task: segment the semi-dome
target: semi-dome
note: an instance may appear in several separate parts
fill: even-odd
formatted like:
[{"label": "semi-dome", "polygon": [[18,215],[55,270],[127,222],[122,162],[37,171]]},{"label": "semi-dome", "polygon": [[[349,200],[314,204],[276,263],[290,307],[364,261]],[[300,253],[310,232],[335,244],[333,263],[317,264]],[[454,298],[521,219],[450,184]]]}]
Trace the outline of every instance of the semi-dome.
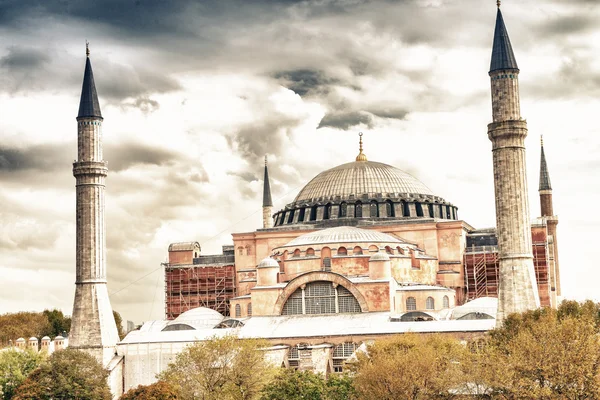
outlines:
[{"label": "semi-dome", "polygon": [[378,231],[372,230],[362,229],[354,227],[343,226],[325,229],[309,233],[299,236],[282,247],[290,247],[310,245],[336,243],[403,243],[402,241],[390,235]]},{"label": "semi-dome", "polygon": [[175,319],[167,323],[163,331],[180,330],[191,330],[212,329],[224,319],[223,315],[216,311],[205,307],[198,307],[189,310],[181,314]]},{"label": "semi-dome", "polygon": [[408,194],[417,194],[433,196],[433,192],[423,183],[411,175],[397,168],[383,163],[368,161],[355,161],[335,167],[320,173],[303,188],[295,198],[294,202],[308,201],[324,197],[328,198],[337,196],[344,197],[374,194],[403,193]]}]

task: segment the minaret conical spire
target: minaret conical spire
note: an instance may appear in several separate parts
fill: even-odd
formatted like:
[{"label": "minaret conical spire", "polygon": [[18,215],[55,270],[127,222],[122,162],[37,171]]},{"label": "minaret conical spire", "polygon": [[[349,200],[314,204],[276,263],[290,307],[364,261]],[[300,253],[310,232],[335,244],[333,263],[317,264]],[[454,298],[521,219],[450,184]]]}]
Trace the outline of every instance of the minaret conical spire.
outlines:
[{"label": "minaret conical spire", "polygon": [[552,190],[552,188],[549,174],[544,150],[543,137],[541,137],[541,149],[540,170],[539,191],[546,190]]},{"label": "minaret conical spire", "polygon": [[270,184],[268,170],[267,160],[267,156],[265,156],[264,178],[263,200],[263,207],[271,207],[273,206],[271,194]]},{"label": "minaret conical spire", "polygon": [[518,70],[518,66],[513,51],[507,30],[503,18],[500,8],[500,1],[496,2],[498,6],[492,53],[490,68],[490,72],[501,70]]},{"label": "minaret conical spire", "polygon": [[86,62],[79,109],[77,118],[88,117],[95,117],[102,118],[100,107],[94,80],[92,68],[89,56],[90,54],[88,41],[86,44]]}]

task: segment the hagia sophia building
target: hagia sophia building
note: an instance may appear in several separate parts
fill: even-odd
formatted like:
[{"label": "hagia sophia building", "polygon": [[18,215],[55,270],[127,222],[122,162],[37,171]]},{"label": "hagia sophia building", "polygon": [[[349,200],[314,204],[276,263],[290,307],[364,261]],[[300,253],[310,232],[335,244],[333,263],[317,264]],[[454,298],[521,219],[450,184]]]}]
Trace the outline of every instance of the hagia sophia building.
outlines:
[{"label": "hagia sophia building", "polygon": [[172,243],[168,249],[168,262],[164,264],[166,283],[165,320],[148,322],[119,341],[106,288],[106,230],[104,220],[104,183],[108,170],[102,154],[102,118],[88,51],[78,119],[78,158],[72,169],[77,181],[77,281],[69,346],[90,352],[111,371],[110,384],[115,396],[137,385],[151,383],[186,345],[212,337],[236,333],[241,338],[257,337],[267,339],[272,346],[264,350],[265,356],[276,365],[320,372],[326,375],[343,371],[345,361],[371,341],[406,332],[444,332],[461,339],[477,337],[501,322],[506,314],[546,306],[555,307],[561,294],[556,231],[558,220],[552,210],[552,189],[542,142],[539,189],[542,215],[532,220],[529,212],[524,141],[528,128],[520,113],[518,78],[519,71],[500,9],[498,6],[490,70],[493,120],[487,127],[492,146],[496,203],[496,229],[476,229],[459,218],[458,207],[435,193],[416,177],[376,159],[360,136],[357,154],[348,155],[349,162],[323,171],[306,184],[291,203],[273,209],[267,162],[264,168],[263,226],[251,232],[233,233],[233,245],[223,246],[223,255],[202,255],[199,242]]}]

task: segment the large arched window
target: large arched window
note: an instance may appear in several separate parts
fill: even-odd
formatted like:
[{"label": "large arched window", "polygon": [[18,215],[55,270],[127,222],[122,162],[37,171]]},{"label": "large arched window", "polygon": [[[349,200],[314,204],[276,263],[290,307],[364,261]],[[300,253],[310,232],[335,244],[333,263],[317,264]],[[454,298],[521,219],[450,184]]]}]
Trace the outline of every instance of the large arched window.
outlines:
[{"label": "large arched window", "polygon": [[370,217],[379,217],[378,207],[378,203],[376,201],[372,201],[370,204]]},{"label": "large arched window", "polygon": [[357,313],[362,311],[359,302],[350,291],[339,285],[335,285],[331,282],[325,281],[316,281],[308,283],[303,287],[299,288],[289,296],[282,310],[282,315],[315,314]]},{"label": "large arched window", "polygon": [[394,217],[394,208],[393,203],[389,200],[387,200],[385,204],[386,212],[386,216],[389,217]]},{"label": "large arched window", "polygon": [[431,310],[433,310],[435,307],[435,302],[433,298],[434,297],[428,297],[426,300],[426,309]]},{"label": "large arched window", "polygon": [[347,204],[346,202],[342,202],[339,207],[339,212],[338,217],[341,218],[347,217]]},{"label": "large arched window", "polygon": [[416,299],[413,297],[408,297],[406,300],[406,310],[409,311],[414,311],[417,309],[416,304]]},{"label": "large arched window", "polygon": [[449,307],[449,298],[448,296],[444,296],[443,299],[443,307],[444,309],[448,309]]},{"label": "large arched window", "polygon": [[349,342],[343,343],[335,346],[332,357],[334,372],[340,373],[343,372],[344,362],[353,355],[359,345]]},{"label": "large arched window", "polygon": [[355,205],[355,217],[360,218],[362,217],[362,204],[359,200]]},{"label": "large arched window", "polygon": [[240,318],[241,316],[241,308],[240,304],[236,304],[235,309],[235,316],[236,318]]}]

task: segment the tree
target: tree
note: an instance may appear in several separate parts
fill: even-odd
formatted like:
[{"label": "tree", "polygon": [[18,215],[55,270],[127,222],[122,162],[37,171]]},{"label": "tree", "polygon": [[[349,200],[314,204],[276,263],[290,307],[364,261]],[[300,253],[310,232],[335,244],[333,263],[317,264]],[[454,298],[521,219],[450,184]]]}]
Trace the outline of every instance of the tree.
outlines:
[{"label": "tree", "polygon": [[111,400],[112,397],[107,383],[108,373],[94,357],[82,351],[71,349],[65,349],[56,352],[49,356],[47,360],[31,373],[23,383],[17,389],[13,400],[28,400],[32,399],[41,400],[73,399],[84,400]]},{"label": "tree", "polygon": [[114,310],[113,311],[113,317],[114,317],[118,332],[119,338],[121,341],[126,335],[126,334],[123,329],[122,318],[118,312]]},{"label": "tree", "polygon": [[8,349],[0,352],[0,399],[7,400],[12,399],[18,386],[22,384],[30,373],[32,371],[39,366],[44,357],[45,353],[37,352],[28,349],[24,350],[16,349]]},{"label": "tree", "polygon": [[149,385],[140,385],[136,388],[131,389],[122,396],[121,396],[120,400],[173,400],[177,399],[176,393],[173,387],[169,384],[163,381],[159,381]]},{"label": "tree", "polygon": [[48,327],[39,335],[44,336],[48,336],[51,338],[61,335],[68,334],[70,330],[71,322],[71,318],[64,315],[62,311],[56,309],[50,310],[43,310],[43,315],[47,317],[48,323]]},{"label": "tree", "polygon": [[167,382],[175,388],[179,399],[224,400],[248,400],[257,399],[264,385],[270,380],[274,370],[265,360],[263,352],[260,348],[268,346],[267,342],[255,339],[239,339],[233,335],[219,338],[217,337],[191,345],[177,355],[175,361],[169,365],[167,369],[159,375],[159,379]]},{"label": "tree", "polygon": [[261,400],[322,400],[325,389],[325,382],[322,377],[309,371],[298,371],[291,369],[281,369],[271,382],[264,388],[261,396]]},{"label": "tree", "polygon": [[546,308],[508,316],[503,326],[490,332],[487,353],[489,358],[495,361],[485,366],[489,370],[487,380],[492,393],[498,398],[574,399],[587,398],[600,398],[600,345],[597,328],[598,306],[591,302],[576,304],[572,302],[563,302],[557,310]]},{"label": "tree", "polygon": [[31,337],[42,338],[43,334],[49,327],[49,323],[47,318],[43,313],[35,312],[20,312],[16,313],[9,313],[0,315],[0,347],[8,344],[10,340],[15,340],[21,337],[25,338],[26,340]]},{"label": "tree", "polygon": [[324,396],[324,400],[353,400],[358,399],[354,385],[353,378],[347,374],[339,375],[332,374],[327,380],[325,388]]},{"label": "tree", "polygon": [[355,373],[354,382],[358,398],[368,400],[426,399],[439,398],[452,398],[452,392],[463,380],[460,364],[466,350],[457,340],[439,335],[430,336],[411,334],[405,334],[393,338],[378,341],[368,346],[366,353],[359,354],[356,362],[350,365],[350,369]]}]

